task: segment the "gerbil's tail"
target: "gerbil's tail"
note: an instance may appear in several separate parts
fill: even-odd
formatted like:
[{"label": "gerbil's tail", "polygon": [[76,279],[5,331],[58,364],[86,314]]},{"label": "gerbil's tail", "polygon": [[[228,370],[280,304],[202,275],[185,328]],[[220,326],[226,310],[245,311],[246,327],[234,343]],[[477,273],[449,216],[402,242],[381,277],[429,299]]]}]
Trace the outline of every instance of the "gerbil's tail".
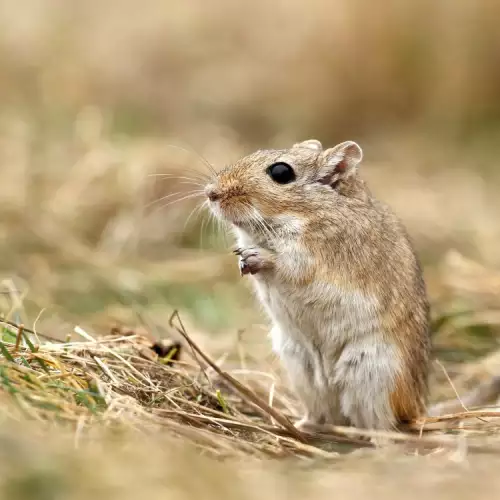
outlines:
[{"label": "gerbil's tail", "polygon": [[440,416],[465,411],[465,408],[469,409],[489,405],[495,403],[500,395],[500,376],[495,376],[489,380],[480,384],[468,393],[461,397],[461,401],[454,399],[435,404],[428,409],[428,416]]}]

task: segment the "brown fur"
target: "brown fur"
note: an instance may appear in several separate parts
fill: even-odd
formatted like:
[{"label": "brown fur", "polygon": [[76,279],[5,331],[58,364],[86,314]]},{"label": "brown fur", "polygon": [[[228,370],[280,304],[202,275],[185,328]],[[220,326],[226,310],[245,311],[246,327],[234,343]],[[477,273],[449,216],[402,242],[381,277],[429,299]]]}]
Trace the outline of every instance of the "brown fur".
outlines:
[{"label": "brown fur", "polygon": [[[366,361],[373,344],[369,333],[366,346],[356,333],[370,330],[370,315],[365,324],[357,324],[352,332],[344,331],[340,338],[331,338],[330,319],[321,324],[321,317],[330,318],[345,312],[335,310],[339,292],[355,302],[343,306],[350,319],[357,317],[356,307],[367,308],[370,300],[375,300],[379,329],[375,331],[379,347],[395,353],[391,365],[398,368],[390,384],[387,406],[393,411],[394,422],[387,420],[379,409],[376,419],[380,427],[409,421],[425,415],[430,348],[429,307],[421,267],[405,228],[390,208],[375,199],[358,173],[357,166],[362,156],[360,147],[349,141],[324,151],[318,141],[307,141],[287,150],[256,151],[221,171],[211,185],[207,186],[207,195],[217,203],[216,212],[241,231],[242,244],[249,241],[254,249],[240,254],[249,258],[261,300],[283,317],[277,329],[302,332],[288,339],[318,358],[288,359],[296,373],[305,370],[302,380],[294,380],[303,399],[316,389],[312,380],[317,376],[333,381],[335,373],[328,371],[341,361],[349,346],[356,348],[346,353],[341,370],[351,377],[331,392],[331,402],[313,401],[306,404],[313,413],[318,405],[323,407],[315,417],[316,421],[365,421],[373,419],[356,399],[366,386],[352,387],[358,376],[370,383],[370,369],[379,380],[374,386],[384,391],[382,379],[392,372],[387,358],[380,350],[381,367],[373,358]],[[266,172],[267,168],[275,162],[284,162],[292,166],[297,178],[293,182],[282,184],[273,181]],[[347,415],[336,414],[332,407],[339,405],[337,390],[344,391],[355,414],[353,420]],[[328,286],[332,297],[321,295],[316,287]],[[373,399],[374,408],[378,408],[377,391],[365,396]]]}]

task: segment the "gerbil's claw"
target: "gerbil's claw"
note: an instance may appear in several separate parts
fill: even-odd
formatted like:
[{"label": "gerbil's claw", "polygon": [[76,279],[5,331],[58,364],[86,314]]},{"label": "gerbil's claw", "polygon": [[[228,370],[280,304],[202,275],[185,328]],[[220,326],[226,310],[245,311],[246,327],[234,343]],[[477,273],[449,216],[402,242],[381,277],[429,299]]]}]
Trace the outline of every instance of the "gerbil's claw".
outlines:
[{"label": "gerbil's claw", "polygon": [[250,273],[251,272],[249,266],[242,260],[240,260],[239,266],[240,272],[240,276],[243,276]]},{"label": "gerbil's claw", "polygon": [[238,247],[238,248],[233,249],[232,253],[234,253],[236,255],[241,255],[241,254],[243,250],[244,249],[242,249]]},{"label": "gerbil's claw", "polygon": [[240,275],[252,274],[253,275],[257,273],[262,269],[264,264],[262,259],[257,248],[248,248],[246,249],[241,249],[239,256]]}]

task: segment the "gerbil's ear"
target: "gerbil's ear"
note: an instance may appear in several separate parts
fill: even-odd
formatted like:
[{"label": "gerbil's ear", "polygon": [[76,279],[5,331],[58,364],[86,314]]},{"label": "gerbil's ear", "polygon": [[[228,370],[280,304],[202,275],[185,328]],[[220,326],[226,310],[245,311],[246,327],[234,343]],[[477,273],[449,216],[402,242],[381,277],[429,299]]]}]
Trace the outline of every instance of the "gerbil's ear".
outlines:
[{"label": "gerbil's ear", "polygon": [[317,140],[311,139],[312,140],[307,140],[293,145],[293,148],[305,148],[317,151],[322,151],[322,146],[321,142]]},{"label": "gerbil's ear", "polygon": [[358,144],[352,141],[347,141],[327,150],[322,154],[322,163],[319,172],[319,180],[325,184],[332,184],[341,179],[347,178],[357,170],[357,165],[361,162],[363,155],[362,150]]}]

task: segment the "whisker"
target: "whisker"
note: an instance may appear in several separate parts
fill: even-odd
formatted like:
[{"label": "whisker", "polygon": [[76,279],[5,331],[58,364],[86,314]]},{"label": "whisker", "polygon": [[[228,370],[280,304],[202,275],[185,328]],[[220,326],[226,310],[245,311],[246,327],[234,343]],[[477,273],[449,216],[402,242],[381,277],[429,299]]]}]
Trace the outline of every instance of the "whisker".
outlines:
[{"label": "whisker", "polygon": [[223,236],[223,242],[225,247],[229,246],[228,245],[227,237],[228,235],[228,230],[227,223],[223,220],[219,218],[218,219],[218,230]]},{"label": "whisker", "polygon": [[190,213],[185,222],[184,227],[184,231],[186,228],[191,218],[197,213],[201,213],[201,210],[208,204],[208,200],[205,200],[204,202],[196,206]]},{"label": "whisker", "polygon": [[275,239],[278,236],[276,232],[254,208],[254,214],[258,219],[263,230],[270,238],[274,237]]},{"label": "whisker", "polygon": [[275,228],[274,228],[263,218],[261,214],[259,214],[257,210],[253,206],[253,213],[255,217],[259,219],[261,223],[261,227],[263,227],[264,228],[266,233],[270,236],[275,236],[273,237],[278,238],[278,234]]},{"label": "whisker", "polygon": [[259,215],[254,212],[251,216],[252,216],[253,219],[258,225],[263,232],[265,234],[270,235],[268,230],[261,219],[256,215]]},{"label": "whisker", "polygon": [[226,247],[230,247],[234,246],[234,237],[230,243],[228,240],[228,235],[231,234],[235,235],[229,230],[231,229],[229,223],[225,221],[222,221],[223,223],[224,228],[225,240]]},{"label": "whisker", "polygon": [[259,218],[258,216],[259,216],[258,212],[256,211],[254,207],[247,203],[244,204],[245,208],[248,208],[247,214],[250,219],[250,221],[260,229],[266,234],[268,234],[268,233],[267,229],[263,226],[262,222]]},{"label": "whisker", "polygon": [[193,185],[197,186],[204,189],[205,185],[192,181],[180,181],[179,184],[189,185]]},{"label": "whisker", "polygon": [[274,236],[276,238],[278,238],[278,234],[275,228],[270,225],[261,215],[260,217],[261,219],[263,224],[266,226],[270,234]]},{"label": "whisker", "polygon": [[202,195],[204,193],[192,193],[190,194],[185,196],[179,199],[173,200],[171,202],[161,205],[158,209],[160,210],[172,205],[189,199],[193,199],[198,197]]},{"label": "whisker", "polygon": [[184,192],[174,192],[153,201],[147,204],[144,208],[147,208],[160,202],[171,198],[175,196],[184,194],[187,195],[191,195],[195,194],[199,196],[200,195],[204,194],[204,191],[200,190],[190,190],[192,191]]},{"label": "whisker", "polygon": [[207,220],[209,223],[210,219],[210,218],[213,214],[210,212],[205,212],[205,216],[202,220],[202,221],[200,229],[200,240],[199,247],[200,251],[204,250],[203,246],[204,232],[205,226],[206,228]]},{"label": "whisker", "polygon": [[219,230],[219,228],[220,218],[217,217],[212,213],[211,212],[210,221],[214,230],[210,232],[210,239],[211,237],[210,243],[213,248],[214,244],[214,237],[218,234]]},{"label": "whisker", "polygon": [[208,179],[202,178],[194,178],[186,176],[180,176],[172,174],[166,173],[151,173],[153,174],[148,174],[148,177],[153,177],[184,180],[195,182],[200,182],[199,186],[205,186],[206,183]]},{"label": "whisker", "polygon": [[209,170],[213,175],[216,175],[216,172],[213,166],[200,154],[194,150],[190,150],[186,148],[180,146],[174,145],[169,145],[166,147],[168,147],[180,150],[188,153],[193,154],[199,159],[202,161],[202,162]]},{"label": "whisker", "polygon": [[166,208],[171,205],[185,201],[191,199],[193,199],[200,196],[201,195],[197,193],[193,193],[188,195],[187,195],[179,199],[173,200],[171,202],[163,204],[154,208],[154,209],[149,212],[149,215],[152,215]]},{"label": "whisker", "polygon": [[[203,243],[203,239],[205,232],[202,230],[206,229],[205,224],[215,223],[214,231],[211,234],[211,244],[214,245],[214,236],[215,236],[222,232],[224,238],[224,242],[227,246],[227,232],[225,226],[226,222],[223,218],[218,217],[209,209],[207,216],[207,220],[203,220],[202,225],[200,239],[200,247]],[[202,205],[202,207],[208,207],[209,203],[207,199]]]},{"label": "whisker", "polygon": [[216,234],[218,235],[222,234],[223,240],[224,245],[227,246],[227,233],[225,225],[225,221],[219,217],[215,217],[216,225]]}]

